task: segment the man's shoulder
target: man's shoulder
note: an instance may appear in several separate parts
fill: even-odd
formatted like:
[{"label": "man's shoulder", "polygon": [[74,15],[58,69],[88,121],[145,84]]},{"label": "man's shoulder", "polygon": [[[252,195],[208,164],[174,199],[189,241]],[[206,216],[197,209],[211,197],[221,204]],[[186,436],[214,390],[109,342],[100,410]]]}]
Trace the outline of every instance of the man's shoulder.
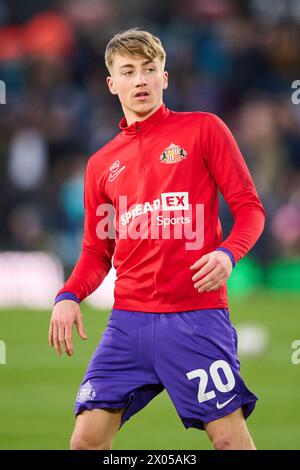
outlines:
[{"label": "man's shoulder", "polygon": [[209,123],[211,122],[220,120],[220,117],[213,113],[204,111],[171,111],[170,109],[170,120],[172,120],[181,124],[185,124],[189,125],[191,124],[202,125],[203,122]]}]

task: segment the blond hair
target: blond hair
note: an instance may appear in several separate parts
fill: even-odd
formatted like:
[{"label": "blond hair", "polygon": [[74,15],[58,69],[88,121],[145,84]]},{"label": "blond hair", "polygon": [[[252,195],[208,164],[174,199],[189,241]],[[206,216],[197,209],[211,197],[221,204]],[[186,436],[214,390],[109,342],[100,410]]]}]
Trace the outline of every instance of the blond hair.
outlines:
[{"label": "blond hair", "polygon": [[157,58],[161,60],[163,67],[165,66],[166,54],[159,38],[146,31],[137,28],[133,28],[128,30],[117,33],[108,43],[105,52],[105,63],[107,68],[110,72],[115,54],[135,56],[142,56],[150,60]]}]

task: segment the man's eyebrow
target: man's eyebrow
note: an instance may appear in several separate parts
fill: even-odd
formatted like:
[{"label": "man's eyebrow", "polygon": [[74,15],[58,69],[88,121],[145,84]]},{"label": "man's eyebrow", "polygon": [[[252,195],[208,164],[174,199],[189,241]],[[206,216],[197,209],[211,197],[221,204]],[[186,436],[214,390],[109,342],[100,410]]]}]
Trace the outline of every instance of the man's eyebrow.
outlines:
[{"label": "man's eyebrow", "polygon": [[[121,66],[120,65],[119,69],[130,68],[134,68],[134,65],[132,64],[125,64]],[[151,63],[155,63],[154,62],[153,60],[147,60],[143,62],[142,63],[143,66]]]}]

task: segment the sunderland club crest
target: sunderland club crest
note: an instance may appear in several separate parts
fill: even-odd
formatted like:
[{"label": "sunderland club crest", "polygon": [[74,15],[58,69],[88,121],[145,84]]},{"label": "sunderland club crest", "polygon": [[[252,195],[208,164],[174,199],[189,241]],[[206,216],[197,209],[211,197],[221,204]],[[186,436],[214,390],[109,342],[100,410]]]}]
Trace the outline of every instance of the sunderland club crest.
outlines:
[{"label": "sunderland club crest", "polygon": [[181,161],[187,157],[187,153],[183,148],[178,145],[176,145],[173,143],[171,143],[168,148],[166,148],[160,156],[160,159],[161,163],[171,164],[180,162]]},{"label": "sunderland club crest", "polygon": [[82,385],[77,395],[76,401],[80,403],[85,403],[83,402],[94,400],[96,396],[96,392],[89,380],[83,385]]}]

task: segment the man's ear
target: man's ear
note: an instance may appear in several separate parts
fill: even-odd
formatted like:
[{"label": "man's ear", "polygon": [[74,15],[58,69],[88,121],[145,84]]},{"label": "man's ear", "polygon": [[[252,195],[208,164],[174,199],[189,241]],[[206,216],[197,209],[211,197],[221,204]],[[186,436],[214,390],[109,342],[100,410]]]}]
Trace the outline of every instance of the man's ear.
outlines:
[{"label": "man's ear", "polygon": [[113,95],[117,95],[117,92],[115,87],[114,82],[111,76],[108,76],[106,80],[108,86],[110,91]]},{"label": "man's ear", "polygon": [[163,89],[167,89],[168,87],[168,72],[166,71],[163,72],[164,74]]}]

